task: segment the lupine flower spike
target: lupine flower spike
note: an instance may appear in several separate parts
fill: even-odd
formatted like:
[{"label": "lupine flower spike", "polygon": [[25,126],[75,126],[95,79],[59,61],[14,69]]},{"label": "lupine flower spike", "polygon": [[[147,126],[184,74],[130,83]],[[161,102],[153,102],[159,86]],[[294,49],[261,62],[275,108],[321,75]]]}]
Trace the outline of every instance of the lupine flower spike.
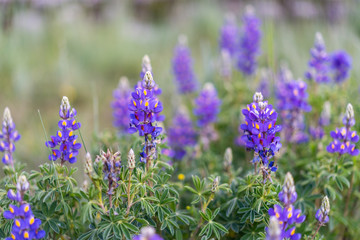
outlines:
[{"label": "lupine flower spike", "polygon": [[41,224],[41,220],[34,217],[30,205],[24,201],[24,197],[25,193],[29,190],[29,183],[24,175],[21,175],[18,180],[16,187],[17,192],[16,193],[12,190],[9,190],[7,194],[8,198],[13,201],[17,201],[17,205],[9,204],[9,210],[4,212],[4,218],[9,219],[13,219],[14,221],[11,232],[11,236],[5,239],[8,240],[12,240],[16,239],[23,240],[40,239],[45,237],[45,231],[39,229]]},{"label": "lupine flower spike", "polygon": [[232,75],[232,61],[231,56],[227,50],[221,50],[220,61],[219,68],[220,76],[229,81],[231,79]]},{"label": "lupine flower spike", "polygon": [[245,117],[245,123],[241,124],[241,128],[244,132],[242,138],[246,145],[246,149],[254,151],[254,157],[252,162],[255,166],[255,172],[257,172],[256,167],[260,164],[260,169],[263,176],[264,182],[268,179],[271,179],[270,172],[276,172],[277,168],[274,161],[270,161],[279,150],[281,147],[280,138],[275,134],[281,131],[281,125],[276,125],[277,118],[277,114],[274,108],[265,101],[262,94],[257,92],[254,95],[252,103],[242,110],[242,113]]},{"label": "lupine flower spike", "polygon": [[[140,73],[141,84],[143,87],[146,72],[150,71],[153,76],[153,73],[150,59],[148,55],[145,55],[142,60],[142,69]],[[162,91],[156,83],[155,82],[153,89],[154,94],[157,96],[161,95]],[[163,121],[158,119],[157,119],[157,121]]]},{"label": "lupine flower spike", "polygon": [[149,226],[145,227],[143,227],[140,232],[140,234],[133,237],[133,240],[163,240],[163,239],[160,235],[156,234],[155,229],[153,227]]},{"label": "lupine flower spike", "polygon": [[247,6],[243,20],[243,27],[241,32],[240,45],[237,64],[238,69],[245,75],[251,75],[255,72],[257,65],[257,58],[260,53],[261,35],[261,28],[260,30],[261,24],[260,20],[256,16],[253,7]]},{"label": "lupine flower spike", "polygon": [[196,146],[196,133],[193,126],[192,122],[185,110],[181,111],[182,110],[178,111],[173,119],[172,125],[168,131],[168,143],[171,148],[171,152],[170,156],[177,160],[181,160],[186,154],[186,147]]},{"label": "lupine flower spike", "polygon": [[118,185],[119,178],[120,174],[121,164],[121,153],[119,152],[112,153],[109,148],[106,152],[102,151],[101,150],[100,155],[97,156],[96,161],[99,162],[101,161],[103,163],[103,167],[104,179],[108,181],[108,192],[110,207],[112,206],[111,196],[113,195],[113,191]]},{"label": "lupine flower spike", "polygon": [[198,88],[198,84],[193,68],[193,62],[190,50],[187,45],[187,40],[186,36],[179,36],[179,42],[174,51],[174,57],[172,61],[174,77],[177,84],[179,93],[183,94],[195,92]]},{"label": "lupine flower spike", "polygon": [[81,147],[81,143],[76,142],[78,137],[75,133],[81,126],[81,124],[77,122],[75,118],[77,113],[75,109],[71,107],[68,98],[64,96],[61,103],[59,113],[61,120],[57,123],[60,129],[55,136],[51,136],[51,140],[45,143],[47,147],[51,148],[52,152],[49,156],[49,160],[54,161],[60,158],[61,164],[63,164],[68,161],[70,163],[75,163],[77,159],[78,151]]},{"label": "lupine flower spike", "polygon": [[322,36],[321,33],[316,33],[314,46],[315,47],[310,50],[311,58],[308,64],[309,68],[309,70],[305,73],[305,77],[309,80],[312,80],[318,83],[328,83],[330,80],[329,73],[329,69],[328,65],[329,57],[326,51],[325,44]]},{"label": "lupine flower spike", "polygon": [[14,167],[13,151],[14,152],[15,151],[15,147],[14,143],[20,139],[20,136],[18,132],[15,128],[15,125],[11,116],[10,110],[6,107],[4,111],[4,114],[2,124],[2,130],[0,133],[0,152],[4,152],[4,157],[3,155],[2,161],[5,165],[9,165],[13,167]]},{"label": "lupine flower spike", "polygon": [[206,150],[209,146],[210,142],[217,140],[218,137],[213,125],[217,120],[218,113],[220,112],[221,101],[218,97],[217,92],[213,84],[209,83],[206,83],[203,89],[195,100],[194,116],[197,116],[197,124],[201,129],[200,135],[201,141]]},{"label": "lupine flower spike", "polygon": [[359,150],[356,148],[355,143],[359,141],[359,137],[356,131],[351,131],[351,127],[355,125],[354,111],[352,105],[349,103],[347,106],[346,113],[343,119],[343,121],[344,127],[340,128],[341,129],[338,128],[334,131],[331,132],[330,135],[333,139],[333,140],[327,147],[327,151],[330,153],[338,153],[339,155],[340,156],[344,154],[348,154],[353,156],[357,156],[359,154]]},{"label": "lupine flower spike", "polygon": [[114,120],[113,125],[118,129],[120,133],[126,133],[129,125],[129,115],[128,104],[130,100],[131,96],[131,91],[129,85],[128,79],[125,77],[121,77],[119,83],[118,88],[114,90],[113,95],[114,100],[113,101],[111,105],[113,109],[113,116]]},{"label": "lupine flower spike", "polygon": [[162,131],[162,128],[157,126],[156,121],[155,115],[161,112],[163,108],[162,103],[158,100],[154,94],[153,89],[155,85],[151,72],[147,71],[145,75],[142,87],[137,88],[135,92],[132,93],[132,98],[129,103],[128,107],[130,111],[130,127],[127,131],[132,134],[139,131],[139,136],[144,136],[145,140],[144,148],[142,153],[140,161],[145,162],[154,156],[150,156],[150,155],[156,147],[156,139]]},{"label": "lupine flower spike", "polygon": [[329,200],[327,196],[325,196],[322,201],[321,206],[317,211],[315,216],[316,220],[317,218],[318,224],[317,228],[312,238],[313,239],[314,239],[320,228],[326,224],[329,220],[330,206]]},{"label": "lupine flower spike", "polygon": [[349,73],[352,65],[352,60],[350,56],[344,51],[338,51],[333,53],[332,53],[330,57],[330,66],[333,73],[333,78],[334,82],[339,84],[345,81],[349,77]]},{"label": "lupine flower spike", "polygon": [[305,132],[304,116],[303,112],[308,112],[311,110],[311,106],[309,105],[307,100],[308,96],[307,89],[307,85],[303,80],[298,80],[298,81],[286,78],[280,78],[277,85],[277,100],[278,98],[277,107],[280,111],[280,115],[283,121],[283,133],[287,142],[300,143],[308,141],[308,136]]},{"label": "lupine flower spike", "polygon": [[219,46],[221,51],[226,51],[232,58],[237,52],[237,47],[239,34],[239,30],[236,23],[236,19],[234,15],[230,13],[229,13],[225,16],[225,20],[220,32]]},{"label": "lupine flower spike", "polygon": [[[303,223],[306,217],[303,215],[301,215],[301,209],[294,209],[293,205],[297,198],[297,194],[295,188],[294,181],[292,175],[288,172],[285,177],[284,185],[282,190],[279,194],[279,200],[283,203],[284,207],[282,207],[279,205],[274,205],[274,208],[270,208],[268,212],[270,216],[270,218],[275,217],[278,221],[281,231],[281,235],[280,239],[284,239],[297,240],[301,239],[301,234],[295,232],[296,229],[295,224]],[[269,237],[269,231],[268,234]]]}]

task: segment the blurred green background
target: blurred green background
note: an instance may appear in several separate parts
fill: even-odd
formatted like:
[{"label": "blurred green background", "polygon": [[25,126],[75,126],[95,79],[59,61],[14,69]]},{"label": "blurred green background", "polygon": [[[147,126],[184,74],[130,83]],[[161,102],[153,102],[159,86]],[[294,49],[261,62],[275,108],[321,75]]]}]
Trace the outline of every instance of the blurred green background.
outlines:
[{"label": "blurred green background", "polygon": [[[164,89],[160,99],[164,101],[166,120],[164,125],[169,126],[172,115],[178,106],[179,97],[176,92],[171,71],[171,60],[179,33],[187,35],[194,59],[196,75],[201,83],[214,80],[218,74],[216,64],[219,54],[218,44],[219,32],[225,14],[232,11],[237,17],[239,24],[245,7],[249,3],[253,5],[257,14],[262,19],[263,25],[262,54],[259,60],[261,67],[270,67],[276,70],[281,62],[286,62],[296,77],[302,77],[307,67],[310,49],[313,45],[314,35],[318,30],[322,33],[329,51],[343,49],[349,52],[353,59],[353,67],[350,80],[344,84],[348,92],[338,100],[345,105],[351,96],[358,96],[358,85],[360,53],[360,10],[358,1],[222,1],[209,0],[187,1],[146,0],[120,1],[103,0],[63,1],[37,0],[31,1],[10,1],[2,0],[0,3],[2,26],[0,37],[0,110],[9,107],[22,138],[16,145],[15,157],[28,165],[26,169],[37,169],[38,165],[47,161],[48,152],[44,145],[45,141],[37,109],[41,112],[48,134],[54,134],[57,127],[59,105],[63,95],[68,96],[72,105],[78,112],[78,118],[82,125],[81,129],[86,145],[90,149],[94,133],[99,133],[105,130],[115,130],[112,126],[112,92],[117,86],[120,76],[127,76],[133,85],[138,81],[141,68],[141,60],[144,54],[148,54],[151,58],[155,81]],[[237,118],[232,118],[230,123],[236,130],[238,123]],[[82,168],[83,151],[76,165]],[[238,109],[245,102],[240,102],[234,108]],[[234,81],[242,76],[236,73]]]}]

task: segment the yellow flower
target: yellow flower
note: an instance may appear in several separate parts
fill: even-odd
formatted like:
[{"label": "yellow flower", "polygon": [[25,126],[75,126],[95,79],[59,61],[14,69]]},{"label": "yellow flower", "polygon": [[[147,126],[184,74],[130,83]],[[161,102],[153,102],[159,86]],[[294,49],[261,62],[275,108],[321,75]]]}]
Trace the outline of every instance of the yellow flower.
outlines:
[{"label": "yellow flower", "polygon": [[186,209],[189,210],[192,208],[190,206],[186,206]]},{"label": "yellow flower", "polygon": [[181,182],[182,181],[185,179],[185,175],[183,174],[178,174],[178,178]]}]

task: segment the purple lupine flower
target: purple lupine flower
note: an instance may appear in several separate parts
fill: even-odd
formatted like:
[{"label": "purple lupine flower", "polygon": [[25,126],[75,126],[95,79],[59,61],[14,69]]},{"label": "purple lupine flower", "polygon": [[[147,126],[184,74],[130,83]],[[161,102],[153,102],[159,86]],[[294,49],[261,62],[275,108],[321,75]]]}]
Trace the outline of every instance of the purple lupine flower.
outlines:
[{"label": "purple lupine flower", "polygon": [[251,75],[255,72],[257,65],[257,58],[260,52],[261,36],[261,24],[260,20],[256,16],[253,8],[248,6],[246,10],[245,14],[243,18],[243,26],[241,34],[240,42],[238,59],[237,64],[238,69],[245,75]]},{"label": "purple lupine flower", "polygon": [[13,167],[14,167],[13,151],[14,152],[15,151],[15,147],[14,143],[19,140],[21,136],[15,128],[15,125],[11,116],[10,110],[6,107],[4,111],[4,115],[2,125],[2,130],[0,133],[0,152],[4,152],[4,157],[3,155],[2,161],[5,165],[9,165]]},{"label": "purple lupine flower", "polygon": [[330,123],[330,116],[331,118],[330,107],[331,107],[329,102],[325,102],[318,122],[318,126],[312,126],[309,128],[309,132],[313,139],[322,139],[324,135],[324,131],[323,127],[329,125]]},{"label": "purple lupine flower", "polygon": [[255,93],[253,99],[253,103],[247,105],[246,109],[242,109],[242,113],[245,117],[245,123],[241,124],[241,128],[244,132],[242,138],[246,143],[246,149],[254,151],[254,157],[252,161],[256,168],[257,164],[259,164],[261,173],[263,174],[264,182],[268,179],[271,181],[270,173],[276,171],[277,167],[274,163],[274,161],[270,161],[279,150],[281,148],[280,137],[276,136],[276,133],[281,131],[281,125],[276,125],[277,118],[277,114],[274,108],[266,101],[265,102],[261,93]]},{"label": "purple lupine flower", "polygon": [[337,83],[341,83],[345,81],[349,76],[349,72],[351,68],[352,64],[352,60],[350,56],[344,51],[339,51],[332,53],[330,57],[330,66],[333,73],[334,82]]},{"label": "purple lupine flower", "polygon": [[315,217],[321,225],[325,225],[329,220],[330,205],[329,200],[327,196],[325,196],[322,201],[321,207],[317,210]]},{"label": "purple lupine flower", "polygon": [[179,36],[179,42],[174,51],[174,56],[172,61],[174,77],[176,82],[178,86],[178,91],[182,94],[191,93],[196,91],[198,87],[198,83],[193,69],[193,62],[190,50],[187,45],[187,40],[185,36]]},{"label": "purple lupine flower", "polygon": [[318,83],[326,83],[330,82],[329,71],[328,60],[329,62],[329,57],[326,51],[325,44],[322,36],[320,33],[316,33],[314,48],[312,48],[310,52],[311,54],[311,58],[308,64],[309,68],[307,72],[306,71],[305,76],[308,80],[312,80]]},{"label": "purple lupine flower", "polygon": [[356,149],[355,143],[359,141],[359,137],[356,131],[351,131],[351,127],[355,125],[354,112],[352,105],[349,103],[346,110],[346,114],[343,119],[343,121],[344,127],[341,128],[331,132],[330,135],[333,139],[333,141],[327,146],[327,150],[329,153],[333,153],[337,152],[340,156],[347,153],[348,154],[353,156],[357,156],[360,150]]},{"label": "purple lupine flower", "polygon": [[160,235],[156,234],[155,229],[153,227],[149,226],[142,228],[139,235],[135,235],[133,238],[133,240],[163,240],[163,239]]},{"label": "purple lupine flower", "polygon": [[270,70],[264,69],[262,69],[261,74],[260,82],[257,89],[257,92],[261,92],[264,98],[269,98],[271,93],[270,92],[270,78],[269,80],[270,74]]},{"label": "purple lupine flower", "polygon": [[[311,106],[309,105],[307,100],[308,96],[307,89],[307,84],[303,81],[290,80],[286,77],[280,79],[277,84],[277,107],[280,111],[280,115],[283,121],[283,133],[286,141],[294,143],[300,143],[308,141],[308,135],[304,132],[305,126],[304,121],[304,117],[303,113],[311,111]],[[281,80],[285,78],[285,81]]]},{"label": "purple lupine flower", "polygon": [[77,143],[78,136],[73,132],[81,127],[81,123],[77,122],[75,118],[77,113],[75,109],[71,107],[68,98],[64,96],[61,103],[59,113],[61,120],[57,123],[60,129],[55,136],[51,136],[51,140],[46,142],[45,145],[51,149],[53,153],[49,155],[49,160],[54,161],[60,159],[62,164],[67,161],[72,164],[76,162],[78,153],[78,150],[82,147],[81,143]]},{"label": "purple lupine flower", "polygon": [[230,55],[232,58],[237,52],[237,46],[238,42],[239,32],[238,28],[236,24],[236,19],[234,15],[230,14],[228,14],[225,18],[224,24],[223,25],[220,31],[219,48],[223,51],[227,51]]},{"label": "purple lupine flower", "polygon": [[282,190],[279,194],[279,200],[283,203],[284,207],[276,204],[274,207],[269,209],[268,212],[271,218],[274,217],[278,220],[279,225],[282,230],[280,239],[284,239],[297,240],[301,239],[301,234],[295,232],[296,229],[295,224],[299,224],[305,221],[306,216],[301,214],[301,209],[295,209],[293,206],[297,198],[297,194],[295,188],[294,181],[292,175],[288,172],[285,177],[285,182]]},{"label": "purple lupine flower", "polygon": [[31,208],[30,204],[24,201],[24,195],[29,189],[29,184],[25,176],[21,175],[18,180],[17,185],[17,194],[13,190],[9,190],[7,195],[10,200],[17,202],[17,205],[9,204],[9,210],[3,212],[4,218],[9,219],[13,219],[14,221],[11,232],[11,236],[4,240],[23,239],[40,239],[45,237],[45,231],[39,229],[41,224],[41,220],[34,217]]},{"label": "purple lupine flower", "polygon": [[177,112],[173,120],[172,125],[168,131],[168,143],[171,148],[173,152],[173,157],[177,160],[181,160],[186,154],[185,147],[192,146],[196,146],[196,133],[193,127],[192,121],[186,113],[182,112]]},{"label": "purple lupine flower", "polygon": [[119,152],[112,153],[109,148],[106,152],[102,151],[101,149],[100,153],[101,154],[97,156],[96,160],[97,162],[101,162],[103,163],[103,167],[104,179],[108,181],[108,190],[107,194],[112,196],[113,192],[113,189],[117,187],[117,183],[120,179],[121,161],[121,153]]},{"label": "purple lupine flower", "polygon": [[221,101],[218,97],[217,92],[213,84],[209,83],[206,83],[203,88],[199,95],[195,100],[194,114],[197,118],[197,125],[201,128],[200,135],[200,139],[203,144],[205,149],[208,148],[211,141],[215,141],[218,137],[213,125],[217,120],[218,113],[220,112]]},{"label": "purple lupine flower", "polygon": [[139,131],[139,136],[145,136],[145,141],[144,150],[141,154],[141,161],[146,162],[146,158],[148,157],[149,151],[155,147],[155,141],[161,132],[163,128],[157,126],[156,121],[156,114],[160,113],[163,109],[162,103],[157,99],[153,91],[155,84],[151,72],[147,72],[145,75],[142,87],[136,89],[136,91],[132,93],[132,98],[129,103],[128,107],[130,111],[130,127],[127,131],[131,134]]},{"label": "purple lupine flower", "polygon": [[129,87],[129,83],[127,78],[125,77],[121,77],[119,83],[118,88],[114,90],[113,95],[114,99],[111,105],[113,109],[113,116],[114,120],[113,125],[118,129],[120,133],[124,133],[127,131],[129,124],[129,115],[128,104],[130,100],[131,96],[131,91]]}]

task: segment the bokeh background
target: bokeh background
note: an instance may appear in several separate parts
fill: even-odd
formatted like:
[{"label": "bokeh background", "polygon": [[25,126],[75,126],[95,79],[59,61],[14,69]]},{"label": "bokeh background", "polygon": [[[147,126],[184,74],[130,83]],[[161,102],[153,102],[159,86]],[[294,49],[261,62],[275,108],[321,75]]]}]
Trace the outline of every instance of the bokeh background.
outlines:
[{"label": "bokeh background", "polygon": [[[155,80],[164,91],[160,98],[164,102],[165,126],[169,125],[173,113],[179,106],[179,97],[176,91],[171,70],[171,59],[179,34],[187,35],[194,60],[196,75],[201,84],[218,79],[217,61],[219,57],[218,38],[225,14],[231,12],[236,15],[239,24],[246,5],[251,3],[262,22],[262,52],[259,62],[259,66],[277,69],[282,62],[286,62],[296,77],[302,77],[307,68],[309,50],[313,45],[315,32],[319,31],[323,34],[328,50],[343,49],[352,55],[353,65],[350,79],[342,87],[342,95],[336,95],[339,106],[345,106],[350,99],[353,103],[358,101],[360,67],[360,1],[331,0],[327,1],[285,0],[274,1],[178,0],[134,0],[130,1],[100,0],[31,0],[26,1],[0,0],[1,27],[0,40],[0,110],[9,107],[22,138],[17,144],[16,157],[27,164],[27,169],[37,169],[39,164],[46,162],[48,153],[44,144],[45,140],[38,113],[40,109],[48,135],[56,132],[59,106],[62,96],[68,96],[73,107],[77,109],[83,137],[88,149],[97,144],[94,136],[116,130],[112,127],[112,92],[117,86],[120,76],[128,76],[133,86],[138,81],[142,57],[146,54],[150,55]],[[247,103],[250,99],[232,106],[236,111],[231,117],[220,114],[220,125],[230,125],[235,135],[239,121],[240,107]],[[259,80],[257,75],[252,81],[254,91]],[[235,73],[233,81],[242,78],[240,73]],[[82,168],[81,155],[76,165]],[[343,113],[344,107],[337,112]]]}]

